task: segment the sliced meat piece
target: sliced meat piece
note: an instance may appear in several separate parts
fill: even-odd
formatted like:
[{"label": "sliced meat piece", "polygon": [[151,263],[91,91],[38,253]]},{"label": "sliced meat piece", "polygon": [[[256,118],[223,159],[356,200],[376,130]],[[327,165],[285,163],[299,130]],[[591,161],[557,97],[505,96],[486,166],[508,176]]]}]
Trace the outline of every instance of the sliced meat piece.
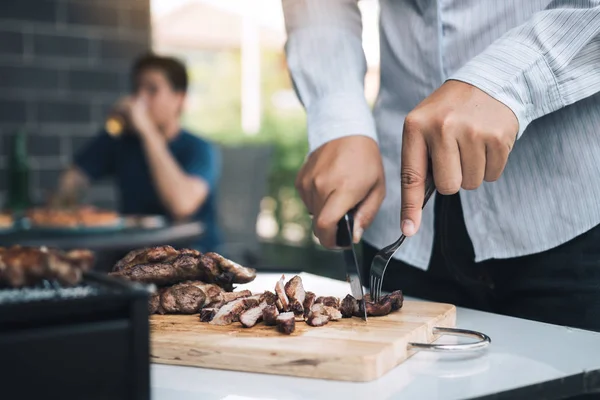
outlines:
[{"label": "sliced meat piece", "polygon": [[[75,285],[81,280],[82,272],[79,268],[75,267],[71,261],[62,253],[49,252],[47,255],[46,263],[47,261],[47,274],[43,279],[50,279],[54,278],[64,285]],[[30,281],[29,283],[34,283],[38,278],[36,276],[34,281]]]},{"label": "sliced meat piece", "polygon": [[326,325],[329,322],[330,318],[328,315],[324,314],[311,312],[308,317],[306,321],[307,324],[314,327],[318,327]]},{"label": "sliced meat piece", "polygon": [[403,299],[403,294],[401,290],[397,290],[383,297],[387,297],[390,298],[392,302],[391,309],[392,311],[396,311],[400,309],[402,307],[404,298]]},{"label": "sliced meat piece", "polygon": [[295,317],[293,312],[285,312],[278,315],[276,319],[276,325],[279,332],[290,335],[295,329]]},{"label": "sliced meat piece", "polygon": [[279,310],[285,312],[289,310],[289,300],[285,292],[285,277],[283,274],[280,279],[276,284],[275,289],[275,293],[276,293],[278,297],[277,306]]},{"label": "sliced meat piece", "polygon": [[276,325],[276,320],[279,314],[278,308],[274,305],[267,305],[263,310],[263,320],[266,326],[272,326]]},{"label": "sliced meat piece", "polygon": [[326,306],[322,303],[315,303],[311,308],[311,313],[314,314],[323,314],[329,316],[331,320],[336,321],[342,319],[342,315],[340,311],[338,309],[328,306]]},{"label": "sliced meat piece", "polygon": [[392,299],[388,297],[389,298],[384,297],[377,303],[370,301],[365,302],[366,311],[368,316],[382,316],[387,315],[391,312],[392,306]]},{"label": "sliced meat piece", "polygon": [[312,307],[315,303],[316,297],[315,293],[308,291],[305,294],[305,299],[303,303],[303,308],[304,310],[303,315],[305,319],[309,317],[310,311]]},{"label": "sliced meat piece", "polygon": [[185,249],[179,249],[178,251],[179,255],[187,255],[195,257],[199,257],[201,256],[201,252],[197,250],[184,248]]},{"label": "sliced meat piece", "polygon": [[275,305],[277,301],[278,297],[277,295],[272,292],[268,291],[266,291],[260,296],[259,301],[259,303],[265,302],[269,305]]},{"label": "sliced meat piece", "polygon": [[316,299],[315,303],[321,303],[327,306],[333,307],[335,308],[339,308],[340,304],[340,302],[339,298],[331,296],[321,296]]},{"label": "sliced meat piece", "polygon": [[252,296],[252,292],[249,290],[241,290],[243,291],[235,292],[224,292],[221,294],[222,300],[225,303],[244,297],[248,297]]},{"label": "sliced meat piece", "polygon": [[184,283],[176,284],[165,289],[161,296],[160,303],[166,313],[175,314],[175,313],[184,314],[193,314],[199,312],[205,301],[206,297],[203,290],[191,283],[186,282]]},{"label": "sliced meat piece", "polygon": [[354,315],[357,315],[359,312],[359,306],[358,302],[352,295],[348,294],[342,301],[339,309],[341,313],[343,318],[350,318]]},{"label": "sliced meat piece", "polygon": [[218,310],[217,308],[204,308],[200,310],[200,321],[203,322],[209,322],[213,319],[216,314]]},{"label": "sliced meat piece", "polygon": [[289,310],[294,312],[295,316],[303,316],[304,310],[303,305],[305,298],[306,294],[303,286],[302,281],[300,276],[296,275],[285,284],[285,292],[290,302]]},{"label": "sliced meat piece", "polygon": [[[143,248],[139,249],[133,250],[128,253],[122,258],[118,261],[116,263],[113,267],[113,272],[121,271],[127,267],[125,266],[138,265],[136,264],[132,264],[133,261],[137,259],[138,256],[146,251],[148,249]],[[139,264],[143,262],[137,263]]]},{"label": "sliced meat piece", "polygon": [[258,300],[254,298],[241,298],[226,304],[219,309],[214,317],[210,322],[211,324],[216,325],[228,325],[239,320],[240,314],[250,307],[254,307],[258,305]]},{"label": "sliced meat piece", "polygon": [[264,300],[258,306],[250,308],[241,314],[239,319],[242,325],[247,328],[253,327],[255,325],[263,319],[263,310],[269,306]]}]

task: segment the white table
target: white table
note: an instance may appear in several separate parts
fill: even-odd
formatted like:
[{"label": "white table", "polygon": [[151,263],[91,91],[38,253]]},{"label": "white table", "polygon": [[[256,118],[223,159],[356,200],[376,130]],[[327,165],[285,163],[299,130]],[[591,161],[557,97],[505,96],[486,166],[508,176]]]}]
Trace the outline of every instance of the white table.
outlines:
[{"label": "white table", "polygon": [[[448,355],[421,351],[378,380],[366,383],[354,383],[319,380],[271,375],[152,364],[152,395],[154,400],[220,399],[225,400],[308,399],[314,400],[355,399],[383,400],[388,399],[464,399],[496,394],[501,398],[538,398],[543,394],[548,399],[559,398],[562,393],[569,395],[583,391],[584,380],[595,381],[595,388],[600,390],[600,334],[596,333],[465,309],[458,308],[457,327],[479,331],[491,336],[492,342],[487,351],[474,355]],[[303,273],[304,286],[313,292],[344,297],[349,291],[348,283]],[[253,283],[242,286],[257,292],[272,288],[281,274],[260,274]],[[441,337],[438,343],[449,343],[457,338]]]}]

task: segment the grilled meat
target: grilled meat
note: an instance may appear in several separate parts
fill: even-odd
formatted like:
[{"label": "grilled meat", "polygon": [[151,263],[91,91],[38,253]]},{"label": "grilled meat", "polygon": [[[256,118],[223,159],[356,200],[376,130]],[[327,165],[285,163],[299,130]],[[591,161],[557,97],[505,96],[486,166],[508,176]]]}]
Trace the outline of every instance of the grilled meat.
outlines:
[{"label": "grilled meat", "polygon": [[404,298],[403,299],[403,294],[401,290],[397,290],[393,292],[385,296],[385,297],[389,297],[392,301],[391,309],[392,311],[396,311],[400,309],[402,307]]},{"label": "grilled meat", "polygon": [[158,310],[160,305],[160,293],[157,291],[154,292],[149,295],[148,310],[149,314],[153,314],[157,313]]},{"label": "grilled meat", "polygon": [[276,321],[276,325],[279,332],[286,334],[290,334],[294,332],[295,328],[295,317],[293,312],[285,312],[277,316]]},{"label": "grilled meat", "polygon": [[217,308],[205,308],[200,310],[200,321],[203,322],[209,322],[213,319],[216,314],[218,310]]},{"label": "grilled meat", "polygon": [[141,264],[158,263],[166,262],[170,261],[179,255],[179,252],[171,246],[166,245],[164,246],[157,246],[148,248],[144,248],[131,251],[115,264],[112,272],[116,272],[131,268]]},{"label": "grilled meat", "polygon": [[309,316],[311,308],[315,304],[316,296],[313,292],[307,291],[305,294],[305,298],[303,304],[303,310],[304,308],[303,316],[305,319]]},{"label": "grilled meat", "polygon": [[263,309],[262,314],[262,318],[266,326],[272,326],[276,325],[276,320],[279,315],[279,312],[277,306],[273,305],[268,305]]},{"label": "grilled meat", "polygon": [[280,279],[276,284],[275,289],[275,293],[276,293],[278,297],[277,306],[279,310],[285,312],[289,310],[289,300],[285,292],[285,287],[284,280],[285,282],[285,277],[283,274]]},{"label": "grilled meat", "polygon": [[342,315],[340,311],[334,307],[326,306],[322,303],[315,303],[311,308],[311,312],[314,313],[318,313],[323,314],[329,316],[331,320],[336,321],[342,319]]},{"label": "grilled meat", "polygon": [[339,309],[341,313],[343,318],[350,318],[354,315],[358,315],[359,311],[359,306],[358,302],[352,295],[348,294],[342,301]]},{"label": "grilled meat", "polygon": [[339,298],[331,296],[321,296],[316,299],[315,303],[321,303],[327,306],[333,307],[335,308],[339,308],[340,304],[340,302]]},{"label": "grilled meat", "polygon": [[7,285],[11,287],[21,287],[35,284],[45,280],[56,280],[65,285],[73,285],[79,282],[82,276],[82,268],[88,268],[88,262],[84,257],[93,256],[90,252],[79,250],[72,251],[70,256],[61,250],[44,248],[13,246],[9,248],[3,248],[0,252],[0,285]]},{"label": "grilled meat", "polygon": [[160,303],[165,313],[193,314],[199,312],[206,300],[206,296],[203,290],[196,286],[191,282],[184,282],[164,289],[160,297]]},{"label": "grilled meat", "polygon": [[265,302],[269,305],[275,305],[278,299],[277,295],[269,291],[266,291],[260,296],[259,301],[260,303]]},{"label": "grilled meat", "polygon": [[307,324],[314,327],[318,327],[326,325],[330,320],[330,317],[326,314],[315,313],[311,312],[308,317],[306,321]]},{"label": "grilled meat", "polygon": [[208,283],[216,283],[227,291],[233,291],[233,283],[246,283],[254,279],[256,271],[250,268],[246,268],[215,253],[202,254],[196,250],[190,249],[175,250],[172,246],[158,246],[150,248],[135,250],[129,253],[122,259],[115,264],[111,275],[145,283],[153,283],[160,286],[175,284],[188,280],[198,280]]},{"label": "grilled meat", "polygon": [[289,310],[294,312],[295,316],[303,316],[304,309],[303,306],[306,294],[300,276],[296,275],[286,283],[284,289],[290,303]]},{"label": "grilled meat", "polygon": [[251,307],[254,307],[258,305],[258,299],[254,298],[241,298],[226,304],[219,309],[210,323],[214,325],[228,325],[234,322],[239,321],[239,316],[246,310]]},{"label": "grilled meat", "polygon": [[255,325],[263,319],[263,310],[269,306],[266,301],[262,301],[258,306],[250,308],[244,312],[240,315],[239,319],[242,325],[247,328],[253,327]]},{"label": "grilled meat", "polygon": [[73,263],[73,265],[83,271],[87,271],[91,270],[93,266],[95,261],[95,257],[93,252],[89,250],[83,249],[74,249],[69,251],[65,253],[66,258]]}]

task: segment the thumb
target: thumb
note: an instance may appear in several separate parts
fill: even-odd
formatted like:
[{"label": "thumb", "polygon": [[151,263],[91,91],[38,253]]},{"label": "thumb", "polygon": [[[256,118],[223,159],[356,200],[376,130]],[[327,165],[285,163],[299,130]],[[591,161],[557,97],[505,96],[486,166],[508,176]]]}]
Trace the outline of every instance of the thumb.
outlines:
[{"label": "thumb", "polygon": [[385,196],[385,185],[383,181],[376,184],[359,205],[356,210],[354,217],[354,222],[353,239],[354,243],[359,243],[365,230],[369,227],[373,221],[378,211]]},{"label": "thumb", "polygon": [[402,233],[408,237],[412,236],[417,233],[420,226],[422,211],[422,207],[425,195],[425,186],[428,167],[428,153],[427,144],[419,132],[412,132],[405,127],[404,136],[403,134],[401,169],[401,227]]}]

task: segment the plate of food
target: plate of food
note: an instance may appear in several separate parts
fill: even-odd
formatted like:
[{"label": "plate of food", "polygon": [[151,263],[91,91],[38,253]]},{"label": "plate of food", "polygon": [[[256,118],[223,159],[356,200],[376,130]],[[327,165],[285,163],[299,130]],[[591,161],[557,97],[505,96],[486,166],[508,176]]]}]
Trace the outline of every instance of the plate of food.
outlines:
[{"label": "plate of food", "polygon": [[26,218],[30,229],[39,230],[50,231],[54,233],[97,233],[117,231],[124,228],[123,220],[119,214],[114,211],[97,208],[93,206],[77,206],[79,207],[61,208],[49,208],[41,207],[28,210],[26,214]]}]

